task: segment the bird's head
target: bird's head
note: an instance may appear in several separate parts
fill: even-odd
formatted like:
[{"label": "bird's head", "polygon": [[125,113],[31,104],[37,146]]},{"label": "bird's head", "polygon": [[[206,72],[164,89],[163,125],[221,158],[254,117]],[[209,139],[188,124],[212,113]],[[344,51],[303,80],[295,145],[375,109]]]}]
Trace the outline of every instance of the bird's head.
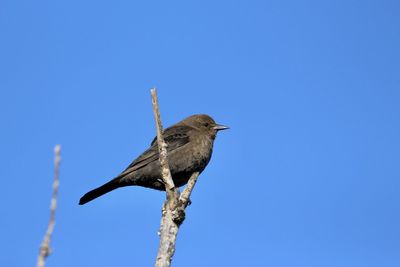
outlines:
[{"label": "bird's head", "polygon": [[227,126],[221,125],[216,123],[209,115],[203,114],[196,114],[198,115],[193,115],[189,117],[184,120],[185,124],[189,125],[196,128],[200,130],[208,133],[212,138],[213,139],[215,138],[218,131],[228,129],[230,128]]}]

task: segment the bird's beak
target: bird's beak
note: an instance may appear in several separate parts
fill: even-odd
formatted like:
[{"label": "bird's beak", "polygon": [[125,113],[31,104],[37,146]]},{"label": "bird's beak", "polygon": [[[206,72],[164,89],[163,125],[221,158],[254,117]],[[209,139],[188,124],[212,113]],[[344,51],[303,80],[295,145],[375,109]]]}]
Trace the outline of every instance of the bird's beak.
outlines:
[{"label": "bird's beak", "polygon": [[217,131],[228,129],[230,128],[227,126],[216,124],[218,125],[213,126],[213,129]]}]

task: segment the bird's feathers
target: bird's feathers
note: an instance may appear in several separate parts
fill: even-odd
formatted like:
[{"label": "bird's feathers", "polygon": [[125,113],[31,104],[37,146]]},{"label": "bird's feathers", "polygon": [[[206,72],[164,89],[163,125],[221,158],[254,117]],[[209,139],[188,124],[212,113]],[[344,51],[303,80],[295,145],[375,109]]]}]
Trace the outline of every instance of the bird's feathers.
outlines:
[{"label": "bird's feathers", "polygon": [[[173,126],[166,129],[163,133],[164,140],[167,145],[167,153],[171,153],[174,150],[188,144],[190,140],[189,136],[190,126]],[[146,166],[150,163],[159,160],[159,154],[158,150],[157,137],[155,137],[151,143],[151,147],[148,149],[140,156],[129,165],[119,176],[120,177],[134,171]]]},{"label": "bird's feathers", "polygon": [[[167,146],[169,166],[175,186],[179,187],[186,184],[193,172],[202,172],[211,158],[213,143],[218,130],[227,128],[215,128],[218,126],[210,116],[203,114],[191,116],[168,128],[162,133]],[[81,199],[79,204],[84,204],[102,195],[120,187],[132,185],[136,185],[150,188],[158,190],[165,190],[161,174],[157,138],[154,138],[149,148],[135,160],[121,173],[109,182],[85,194]]]}]

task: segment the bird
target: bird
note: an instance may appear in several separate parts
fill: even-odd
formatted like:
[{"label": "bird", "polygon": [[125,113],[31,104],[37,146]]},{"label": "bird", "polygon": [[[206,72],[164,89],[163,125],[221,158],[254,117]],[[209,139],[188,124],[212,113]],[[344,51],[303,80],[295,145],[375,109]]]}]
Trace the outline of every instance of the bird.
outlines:
[{"label": "bird", "polygon": [[[167,155],[172,178],[175,186],[180,187],[186,184],[193,173],[197,172],[201,173],[210,161],[213,149],[213,144],[218,131],[229,129],[228,126],[217,124],[211,116],[204,114],[195,114],[167,128],[163,132],[163,136],[167,146]],[[157,137],[155,137],[151,143],[150,147],[138,157],[123,171],[117,176],[103,185],[88,192],[80,198],[79,205],[85,204],[109,192],[121,187],[130,186],[140,186],[161,191],[165,191],[165,185],[162,179],[158,148]]]}]

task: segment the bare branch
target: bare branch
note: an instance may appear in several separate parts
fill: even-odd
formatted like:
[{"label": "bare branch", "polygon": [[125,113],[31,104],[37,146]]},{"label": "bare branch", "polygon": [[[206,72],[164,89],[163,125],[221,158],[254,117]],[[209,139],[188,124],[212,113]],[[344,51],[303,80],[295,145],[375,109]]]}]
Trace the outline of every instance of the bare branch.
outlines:
[{"label": "bare branch", "polygon": [[169,167],[167,156],[167,145],[164,140],[162,134],[162,126],[159,109],[156,89],[151,89],[153,109],[157,130],[157,140],[160,156],[159,158],[162,171],[162,177],[166,188],[167,198],[163,205],[159,236],[160,234],[160,241],[159,248],[155,264],[156,267],[169,267],[171,263],[175,250],[176,239],[179,228],[185,218],[185,209],[190,201],[190,196],[194,186],[195,186],[199,173],[197,172],[193,173],[188,182],[187,186],[179,198],[179,189],[175,187]]},{"label": "bare branch", "polygon": [[188,182],[186,187],[180,196],[179,201],[183,206],[184,207],[186,208],[190,200],[190,196],[193,189],[197,181],[198,175],[199,177],[199,172],[194,172],[191,176]]},{"label": "bare branch", "polygon": [[160,162],[162,170],[162,175],[164,183],[165,183],[168,195],[172,194],[170,193],[172,192],[168,192],[169,190],[173,190],[175,187],[169,167],[167,155],[167,145],[165,142],[162,134],[163,132],[162,124],[160,116],[158,101],[157,93],[155,88],[154,87],[151,91],[153,109],[154,117],[156,122],[157,134],[157,138],[158,148],[160,156]]},{"label": "bare branch", "polygon": [[157,139],[160,157],[159,156],[162,173],[162,177],[166,188],[167,198],[164,204],[160,228],[160,243],[155,266],[159,267],[164,266],[170,266],[170,265],[175,249],[176,238],[178,230],[178,226],[175,222],[174,224],[172,211],[176,206],[178,202],[179,192],[175,189],[168,163],[167,154],[167,146],[163,138],[162,133],[163,132],[159,109],[156,88],[151,89],[153,111],[156,123],[157,133]]},{"label": "bare branch", "polygon": [[61,145],[56,145],[54,149],[55,156],[54,163],[54,170],[53,189],[50,208],[50,217],[48,227],[41,245],[40,247],[40,251],[37,263],[37,267],[44,267],[46,258],[50,255],[51,251],[50,243],[52,234],[54,230],[55,224],[55,218],[57,205],[57,201],[59,185],[59,169],[61,161]]}]

